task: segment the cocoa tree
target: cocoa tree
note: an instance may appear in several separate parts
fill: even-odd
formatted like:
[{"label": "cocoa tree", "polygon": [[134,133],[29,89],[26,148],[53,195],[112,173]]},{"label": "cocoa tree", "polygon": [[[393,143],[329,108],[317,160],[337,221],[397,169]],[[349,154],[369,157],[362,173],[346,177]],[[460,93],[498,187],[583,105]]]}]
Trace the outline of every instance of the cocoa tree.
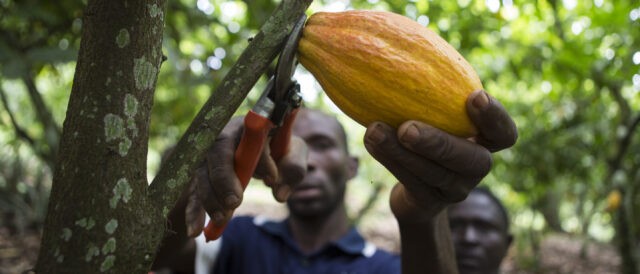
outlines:
[{"label": "cocoa tree", "polygon": [[161,46],[166,2],[162,0],[146,1],[114,1],[96,0],[89,2],[84,12],[81,44],[58,156],[55,168],[49,206],[36,271],[43,273],[91,273],[95,272],[124,273],[142,273],[148,270],[167,227],[165,219],[188,181],[191,172],[201,160],[204,150],[212,144],[221,129],[258,79],[278,53],[284,40],[295,22],[307,8],[312,0],[284,0],[275,10],[195,118],[177,145],[172,155],[150,185],[146,178],[146,163],[150,117],[156,81],[163,58]]}]

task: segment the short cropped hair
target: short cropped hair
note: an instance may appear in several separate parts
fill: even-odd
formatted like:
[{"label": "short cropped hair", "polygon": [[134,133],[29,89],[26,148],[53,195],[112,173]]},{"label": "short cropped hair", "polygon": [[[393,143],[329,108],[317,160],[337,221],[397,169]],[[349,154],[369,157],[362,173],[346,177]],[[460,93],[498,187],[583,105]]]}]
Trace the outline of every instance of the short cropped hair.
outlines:
[{"label": "short cropped hair", "polygon": [[502,203],[489,189],[483,186],[481,186],[474,188],[469,194],[469,195],[476,194],[484,195],[490,199],[498,208],[501,216],[504,221],[505,225],[506,232],[509,232],[510,222],[507,210],[506,209]]},{"label": "short cropped hair", "polygon": [[312,112],[316,112],[321,114],[334,120],[336,123],[338,127],[339,132],[338,133],[340,138],[343,142],[345,151],[347,155],[351,155],[349,153],[349,146],[347,134],[343,124],[338,120],[336,116],[327,112],[323,110],[305,107],[304,106],[300,109],[302,110]]}]

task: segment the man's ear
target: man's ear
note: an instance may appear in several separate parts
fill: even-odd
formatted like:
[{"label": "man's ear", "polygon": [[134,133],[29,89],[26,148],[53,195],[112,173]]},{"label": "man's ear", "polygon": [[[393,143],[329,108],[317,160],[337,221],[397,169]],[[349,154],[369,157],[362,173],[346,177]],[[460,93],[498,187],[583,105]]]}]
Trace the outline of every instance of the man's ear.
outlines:
[{"label": "man's ear", "polygon": [[507,248],[510,247],[513,241],[514,237],[512,234],[508,234],[507,237]]},{"label": "man's ear", "polygon": [[354,178],[357,174],[359,166],[359,158],[358,158],[354,156],[349,156],[347,160],[348,178],[349,180]]}]

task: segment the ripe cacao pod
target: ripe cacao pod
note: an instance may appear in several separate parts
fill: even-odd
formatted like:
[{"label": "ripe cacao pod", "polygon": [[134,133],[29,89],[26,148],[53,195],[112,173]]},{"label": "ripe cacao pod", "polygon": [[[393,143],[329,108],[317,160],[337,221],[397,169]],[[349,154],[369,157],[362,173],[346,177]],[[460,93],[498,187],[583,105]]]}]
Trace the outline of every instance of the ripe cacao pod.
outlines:
[{"label": "ripe cacao pod", "polygon": [[620,206],[622,201],[622,196],[619,190],[615,189],[610,192],[607,197],[607,202],[606,211],[612,212],[617,210]]},{"label": "ripe cacao pod", "polygon": [[419,120],[458,136],[465,137],[476,136],[477,130],[468,117],[465,106],[468,95],[474,91],[483,89],[480,79],[469,63],[449,44],[434,32],[407,17],[390,12],[362,11],[320,12],[311,15],[304,28],[298,49],[298,57],[301,64],[314,75],[328,96],[342,111],[361,124],[365,126],[374,121],[382,121],[396,128],[403,122],[409,120]]}]

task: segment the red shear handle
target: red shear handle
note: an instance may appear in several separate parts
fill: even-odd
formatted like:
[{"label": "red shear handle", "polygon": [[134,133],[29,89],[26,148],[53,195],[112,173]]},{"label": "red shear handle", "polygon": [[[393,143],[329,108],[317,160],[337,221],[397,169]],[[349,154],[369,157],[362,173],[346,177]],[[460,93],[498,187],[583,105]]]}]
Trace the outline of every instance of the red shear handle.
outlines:
[{"label": "red shear handle", "polygon": [[245,189],[255,170],[259,160],[270,130],[273,128],[273,124],[269,119],[258,114],[251,110],[246,116],[244,120],[244,130],[239,145],[236,150],[234,161],[234,170],[241,183],[243,189]]},{"label": "red shear handle", "polygon": [[288,152],[292,131],[292,127],[296,117],[299,108],[294,108],[286,115],[282,125],[278,130],[275,135],[271,141],[270,145],[271,153],[272,158],[277,162]]},{"label": "red shear handle", "polygon": [[[273,128],[273,124],[269,119],[258,114],[251,110],[244,118],[244,130],[238,148],[236,149],[234,161],[234,168],[236,175],[239,179],[244,191],[247,186],[254,172],[265,144],[269,131]],[[220,236],[226,227],[226,223],[218,227],[213,221],[210,221],[204,229],[204,234],[207,241],[215,240]]]}]

